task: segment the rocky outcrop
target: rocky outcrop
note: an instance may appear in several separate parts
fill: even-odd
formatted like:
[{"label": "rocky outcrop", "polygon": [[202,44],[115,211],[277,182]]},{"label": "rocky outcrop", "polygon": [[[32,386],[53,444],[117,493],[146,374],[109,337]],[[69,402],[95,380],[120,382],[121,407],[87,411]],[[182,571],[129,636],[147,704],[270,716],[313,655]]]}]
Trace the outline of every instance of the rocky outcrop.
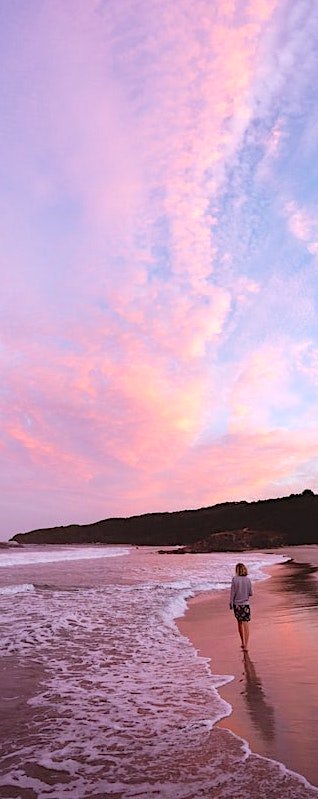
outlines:
[{"label": "rocky outcrop", "polygon": [[160,554],[183,554],[194,553],[225,552],[227,551],[236,552],[258,549],[275,548],[287,545],[287,535],[273,532],[261,532],[245,528],[241,530],[226,531],[219,533],[213,533],[205,538],[185,547],[180,547],[175,550],[159,550]]},{"label": "rocky outcrop", "polygon": [[220,551],[225,548],[240,549],[281,545],[280,542],[290,545],[318,543],[318,496],[307,490],[300,494],[293,494],[287,497],[249,502],[229,502],[195,510],[187,510],[168,513],[156,513],[124,518],[106,519],[89,525],[73,525],[34,530],[27,533],[15,535],[12,540],[22,543],[48,544],[127,544],[157,546],[213,546],[214,550],[210,549],[201,551]]}]

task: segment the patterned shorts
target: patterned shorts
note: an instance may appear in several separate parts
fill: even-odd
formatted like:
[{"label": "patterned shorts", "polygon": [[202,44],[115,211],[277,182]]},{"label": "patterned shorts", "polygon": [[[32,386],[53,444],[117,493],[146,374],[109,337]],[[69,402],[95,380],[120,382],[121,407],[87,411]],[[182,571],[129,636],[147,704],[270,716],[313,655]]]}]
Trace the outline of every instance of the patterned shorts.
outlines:
[{"label": "patterned shorts", "polygon": [[250,609],[250,605],[248,604],[244,604],[246,605],[234,605],[233,608],[236,619],[241,622],[249,622],[251,617]]}]

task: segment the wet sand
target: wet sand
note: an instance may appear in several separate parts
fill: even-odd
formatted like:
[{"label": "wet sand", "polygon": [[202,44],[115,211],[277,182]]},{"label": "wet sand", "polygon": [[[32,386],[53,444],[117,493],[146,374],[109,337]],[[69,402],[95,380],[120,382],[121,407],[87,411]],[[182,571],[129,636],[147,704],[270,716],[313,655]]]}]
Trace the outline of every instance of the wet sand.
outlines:
[{"label": "wet sand", "polygon": [[235,679],[219,689],[220,694],[233,708],[231,715],[221,721],[218,726],[230,729],[248,742],[252,751],[283,763],[290,769],[305,776],[312,784],[318,786],[318,760],[317,756],[318,724],[318,685],[317,674],[318,652],[318,546],[285,548],[282,552],[293,558],[293,562],[270,568],[271,579],[254,583],[249,651],[245,656],[241,650],[236,622],[228,604],[228,592],[212,592],[199,595],[190,601],[186,615],[177,621],[180,631],[190,639],[200,654],[211,660],[211,670],[214,674],[233,675]]}]

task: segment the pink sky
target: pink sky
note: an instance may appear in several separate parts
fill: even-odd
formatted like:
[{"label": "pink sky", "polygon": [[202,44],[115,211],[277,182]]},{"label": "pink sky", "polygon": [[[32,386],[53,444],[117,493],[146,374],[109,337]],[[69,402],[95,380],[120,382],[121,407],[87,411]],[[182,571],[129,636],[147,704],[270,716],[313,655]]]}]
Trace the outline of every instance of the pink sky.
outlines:
[{"label": "pink sky", "polygon": [[317,80],[318,8],[314,0],[178,0],[54,0],[3,0],[0,10],[1,62],[1,296],[1,537],[42,526],[95,521],[102,518],[210,505],[220,501],[265,498],[318,487],[317,453],[318,315],[318,235]]}]

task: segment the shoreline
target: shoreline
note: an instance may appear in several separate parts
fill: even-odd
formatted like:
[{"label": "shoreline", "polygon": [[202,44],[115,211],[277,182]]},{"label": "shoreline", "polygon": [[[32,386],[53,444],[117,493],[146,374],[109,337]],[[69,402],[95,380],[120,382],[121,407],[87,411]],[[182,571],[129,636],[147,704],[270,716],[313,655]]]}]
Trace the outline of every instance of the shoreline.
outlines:
[{"label": "shoreline", "polygon": [[253,582],[251,634],[248,654],[242,652],[235,619],[228,606],[228,591],[212,591],[199,594],[189,600],[185,615],[175,620],[179,631],[189,639],[199,655],[207,659],[212,674],[234,677],[217,688],[219,695],[232,709],[229,715],[222,718],[215,726],[227,729],[246,742],[251,752],[282,764],[289,770],[301,776],[314,787],[318,788],[318,768],[315,742],[318,736],[318,701],[316,685],[316,666],[318,654],[318,547],[286,547],[281,552],[293,559],[267,568],[268,579]]}]

